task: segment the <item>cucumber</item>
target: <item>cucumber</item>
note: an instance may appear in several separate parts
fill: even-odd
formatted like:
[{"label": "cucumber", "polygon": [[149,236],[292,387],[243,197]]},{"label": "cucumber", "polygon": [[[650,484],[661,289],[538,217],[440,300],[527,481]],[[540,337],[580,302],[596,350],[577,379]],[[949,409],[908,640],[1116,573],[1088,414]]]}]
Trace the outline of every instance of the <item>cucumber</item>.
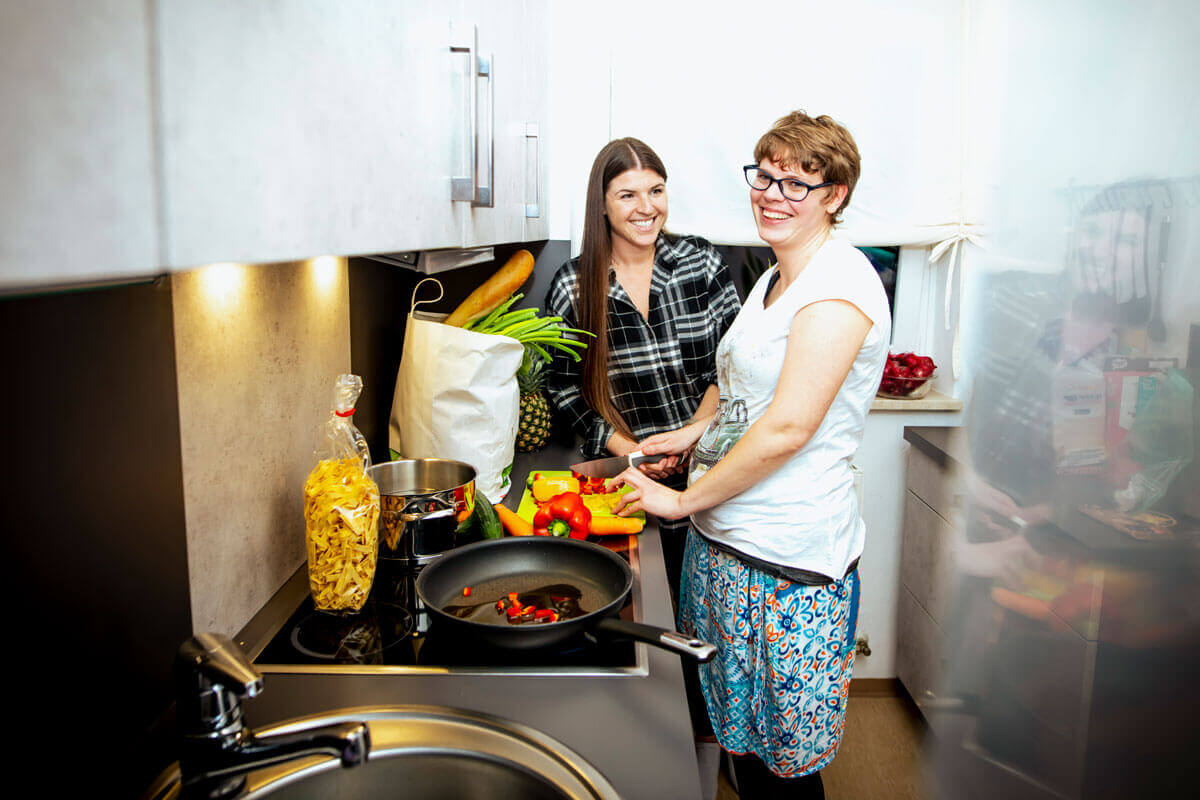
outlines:
[{"label": "cucumber", "polygon": [[503,528],[498,515],[490,502],[482,493],[476,492],[475,501],[475,510],[472,518],[477,520],[484,539],[498,539],[504,537]]},{"label": "cucumber", "polygon": [[463,521],[458,524],[455,530],[456,537],[462,537],[476,527],[477,521],[477,515],[473,511],[472,514],[468,515]]}]

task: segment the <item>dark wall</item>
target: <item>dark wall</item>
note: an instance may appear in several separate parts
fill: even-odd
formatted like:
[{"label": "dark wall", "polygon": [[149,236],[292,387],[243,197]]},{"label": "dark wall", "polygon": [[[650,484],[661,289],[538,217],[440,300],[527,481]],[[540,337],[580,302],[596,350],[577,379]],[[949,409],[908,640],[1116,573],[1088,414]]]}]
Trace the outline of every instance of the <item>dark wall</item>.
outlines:
[{"label": "dark wall", "polygon": [[75,782],[121,796],[136,796],[165,761],[164,739],[148,733],[172,702],[171,667],[175,651],[191,630],[171,298],[168,281],[79,292],[0,299],[0,335],[4,344],[4,477],[6,558],[6,650],[20,680],[9,682],[9,721],[33,746],[22,752],[70,754],[44,774],[59,795]]},{"label": "dark wall", "polygon": [[[415,271],[362,258],[350,258],[349,264],[350,320],[352,368],[365,382],[354,420],[370,444],[373,461],[388,461],[388,425],[397,371],[401,360],[405,325],[415,287],[426,276]],[[495,261],[440,273],[435,276],[444,286],[444,297],[437,303],[421,306],[421,310],[448,313],[497,270],[519,249],[528,249],[535,257],[535,272],[520,291],[526,295],[515,307],[540,307],[554,271],[567,259],[570,243],[556,240],[496,246]],[[427,284],[420,297],[437,297],[436,289]]]}]

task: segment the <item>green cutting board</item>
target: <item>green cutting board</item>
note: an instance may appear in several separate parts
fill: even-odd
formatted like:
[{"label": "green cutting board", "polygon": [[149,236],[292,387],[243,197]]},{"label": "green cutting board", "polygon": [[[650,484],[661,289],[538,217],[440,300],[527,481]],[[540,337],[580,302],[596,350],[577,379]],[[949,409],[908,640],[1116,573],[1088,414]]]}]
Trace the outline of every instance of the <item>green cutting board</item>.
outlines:
[{"label": "green cutting board", "polygon": [[[516,513],[526,520],[532,522],[538,506],[532,495],[531,487],[526,486]],[[590,495],[583,495],[585,501],[594,516],[615,516],[611,511],[611,507],[602,506],[594,501],[588,503]],[[547,470],[539,469],[532,472],[547,477],[571,477],[571,470]],[[631,486],[623,486],[616,492],[598,497],[613,498],[633,490]],[[630,516],[646,521],[646,514],[640,511]]]}]

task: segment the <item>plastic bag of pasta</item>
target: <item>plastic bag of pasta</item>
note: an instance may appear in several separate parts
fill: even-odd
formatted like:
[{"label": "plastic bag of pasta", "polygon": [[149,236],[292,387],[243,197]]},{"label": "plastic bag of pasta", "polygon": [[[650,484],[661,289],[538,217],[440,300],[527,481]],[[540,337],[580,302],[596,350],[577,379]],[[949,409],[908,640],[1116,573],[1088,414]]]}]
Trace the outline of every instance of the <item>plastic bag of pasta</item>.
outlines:
[{"label": "plastic bag of pasta", "polygon": [[372,585],[377,564],[380,503],[378,487],[368,475],[370,456],[365,439],[353,424],[354,405],[362,389],[361,377],[347,374],[339,376],[335,386],[333,406],[329,417],[320,430],[315,456],[317,464],[304,483],[304,507],[308,571],[311,595],[317,610],[354,613],[363,607]]}]

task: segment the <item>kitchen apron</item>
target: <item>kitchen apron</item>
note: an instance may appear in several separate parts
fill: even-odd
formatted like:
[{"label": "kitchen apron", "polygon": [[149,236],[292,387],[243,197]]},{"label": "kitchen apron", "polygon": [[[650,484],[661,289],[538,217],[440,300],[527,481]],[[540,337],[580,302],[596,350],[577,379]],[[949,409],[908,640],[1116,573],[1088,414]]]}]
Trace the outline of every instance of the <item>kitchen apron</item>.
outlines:
[{"label": "kitchen apron", "polygon": [[734,754],[755,754],[780,777],[798,777],[824,768],[834,757],[842,739],[854,654],[860,580],[856,569],[841,580],[818,586],[793,582],[751,567],[734,556],[712,546],[692,530],[688,536],[683,568],[679,630],[716,645],[719,651],[713,661],[698,668],[701,684],[712,727],[722,747]]}]

